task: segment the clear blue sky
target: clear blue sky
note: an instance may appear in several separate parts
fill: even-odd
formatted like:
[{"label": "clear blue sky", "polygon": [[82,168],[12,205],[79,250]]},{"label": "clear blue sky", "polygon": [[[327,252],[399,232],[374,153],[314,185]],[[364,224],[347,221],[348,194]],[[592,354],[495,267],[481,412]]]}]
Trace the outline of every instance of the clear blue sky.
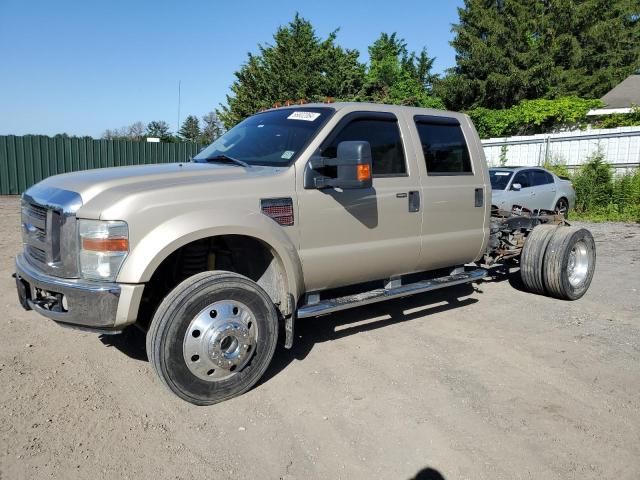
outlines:
[{"label": "clear blue sky", "polygon": [[99,137],[105,129],[125,126],[137,121],[165,120],[176,130],[178,80],[182,81],[181,119],[188,114],[202,115],[224,102],[236,70],[245,62],[247,53],[256,51],[257,44],[270,42],[277,27],[288,22],[297,11],[310,20],[321,37],[339,27],[338,44],[359,50],[363,61],[367,59],[367,47],[382,32],[396,32],[406,40],[411,51],[427,47],[431,56],[436,56],[435,71],[440,72],[454,64],[454,52],[448,42],[452,39],[451,24],[457,22],[457,9],[463,0],[375,0],[363,1],[331,0],[298,2],[291,0],[254,1],[134,1],[0,0],[0,134],[53,134],[62,132]]}]

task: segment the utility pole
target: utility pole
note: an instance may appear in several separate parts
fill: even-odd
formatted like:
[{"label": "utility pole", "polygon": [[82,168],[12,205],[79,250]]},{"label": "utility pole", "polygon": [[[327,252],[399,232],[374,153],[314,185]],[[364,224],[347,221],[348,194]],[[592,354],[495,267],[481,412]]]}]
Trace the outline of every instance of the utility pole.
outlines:
[{"label": "utility pole", "polygon": [[178,118],[176,131],[177,133],[180,129],[180,117],[181,97],[181,80],[179,80],[178,89]]}]

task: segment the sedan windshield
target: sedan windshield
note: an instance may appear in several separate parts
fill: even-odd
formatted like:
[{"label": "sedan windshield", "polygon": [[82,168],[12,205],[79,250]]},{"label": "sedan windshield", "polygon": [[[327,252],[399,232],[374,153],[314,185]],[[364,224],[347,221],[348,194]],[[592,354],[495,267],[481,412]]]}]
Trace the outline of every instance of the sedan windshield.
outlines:
[{"label": "sedan windshield", "polygon": [[503,170],[489,170],[490,178],[491,185],[493,190],[505,190],[513,174],[513,171]]},{"label": "sedan windshield", "polygon": [[306,108],[302,108],[272,110],[249,117],[224,134],[213,143],[193,158],[193,161],[201,163],[221,161],[239,164],[274,166],[287,166],[292,162],[318,131],[333,111],[333,108],[312,107]]}]

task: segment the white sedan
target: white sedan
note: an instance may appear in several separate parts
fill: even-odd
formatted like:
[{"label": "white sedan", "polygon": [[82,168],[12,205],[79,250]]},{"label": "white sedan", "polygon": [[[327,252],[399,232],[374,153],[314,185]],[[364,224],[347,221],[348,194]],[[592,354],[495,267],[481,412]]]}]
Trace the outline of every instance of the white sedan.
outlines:
[{"label": "white sedan", "polygon": [[502,210],[511,211],[514,206],[520,206],[532,211],[542,209],[555,211],[566,215],[570,209],[574,208],[576,196],[571,182],[539,167],[496,167],[489,169],[490,179],[492,187],[492,205]]}]

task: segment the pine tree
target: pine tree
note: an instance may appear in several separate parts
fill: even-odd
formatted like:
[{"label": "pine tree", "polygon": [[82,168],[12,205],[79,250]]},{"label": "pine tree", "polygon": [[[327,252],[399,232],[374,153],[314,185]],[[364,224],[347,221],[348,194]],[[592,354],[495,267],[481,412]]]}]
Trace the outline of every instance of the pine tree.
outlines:
[{"label": "pine tree", "polygon": [[640,66],[640,7],[637,0],[465,0],[464,7],[459,8],[459,23],[454,26],[455,37],[452,44],[456,51],[456,65],[443,80],[437,82],[436,91],[450,108],[461,109],[479,106],[490,108],[502,108],[511,106],[524,99],[549,98],[571,95],[598,98]]},{"label": "pine tree", "polygon": [[270,108],[275,103],[290,100],[322,101],[327,97],[333,97],[337,99],[353,99],[362,86],[365,66],[358,62],[358,52],[354,50],[344,49],[336,44],[337,31],[332,32],[324,41],[318,37],[309,21],[296,14],[295,18],[288,24],[279,28],[274,36],[274,44],[259,45],[257,54],[249,53],[247,61],[235,74],[236,79],[231,88],[232,94],[227,96],[227,105],[221,107],[218,114],[225,127],[229,128],[244,118],[264,108]]},{"label": "pine tree", "polygon": [[168,123],[164,121],[152,121],[147,125],[147,129],[146,136],[149,137],[160,138],[161,141],[166,142],[172,142],[173,138]]},{"label": "pine tree", "polygon": [[201,130],[199,125],[199,121],[197,117],[192,115],[187,116],[180,129],[178,133],[184,139],[188,141],[194,142],[198,141],[201,134]]}]

